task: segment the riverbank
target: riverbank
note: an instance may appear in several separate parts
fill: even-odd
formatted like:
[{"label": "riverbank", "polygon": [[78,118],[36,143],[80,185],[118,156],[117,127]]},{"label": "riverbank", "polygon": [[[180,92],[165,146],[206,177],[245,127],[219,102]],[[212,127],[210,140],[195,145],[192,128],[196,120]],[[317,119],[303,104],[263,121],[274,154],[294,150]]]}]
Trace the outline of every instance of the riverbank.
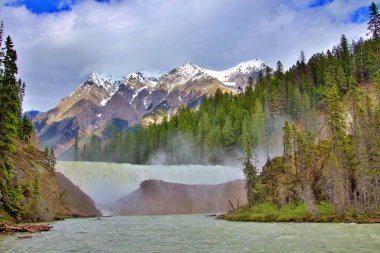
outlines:
[{"label": "riverbank", "polygon": [[50,230],[53,227],[48,224],[32,224],[34,223],[19,225],[9,222],[0,222],[0,234],[7,234],[7,235],[11,234],[24,232],[27,233],[46,232]]},{"label": "riverbank", "polygon": [[258,204],[251,208],[244,206],[222,215],[221,215],[216,218],[230,221],[257,222],[305,222],[328,223],[380,223],[380,210],[371,215],[363,214],[358,214],[347,212],[343,214],[334,214],[331,206],[323,202],[316,206],[316,214],[310,213],[305,204],[299,204],[297,205],[293,204],[285,205],[280,208],[273,204],[269,203]]}]

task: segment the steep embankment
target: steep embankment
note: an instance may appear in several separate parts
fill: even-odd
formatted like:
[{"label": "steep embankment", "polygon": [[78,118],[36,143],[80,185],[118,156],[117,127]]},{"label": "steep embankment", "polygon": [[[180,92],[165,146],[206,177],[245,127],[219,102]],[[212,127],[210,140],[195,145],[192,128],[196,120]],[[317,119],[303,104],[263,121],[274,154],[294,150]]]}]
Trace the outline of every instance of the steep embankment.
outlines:
[{"label": "steep embankment", "polygon": [[75,185],[67,178],[62,174],[56,171],[55,177],[58,188],[60,190],[59,201],[60,205],[59,205],[57,210],[58,214],[68,216],[88,217],[101,216],[101,213],[96,209],[94,201],[77,186]]},{"label": "steep embankment", "polygon": [[[18,186],[23,189],[22,196],[20,194],[19,206],[21,207],[14,211],[17,212],[17,219],[35,221],[50,221],[55,219],[58,202],[59,191],[55,183],[54,176],[54,172],[49,170],[43,163],[44,159],[44,154],[30,145],[28,145],[23,142],[16,141],[16,151],[11,155],[10,160],[12,164],[10,182],[9,184],[10,192]],[[27,189],[34,183],[38,189],[36,196],[36,204],[24,204],[25,202],[32,203],[31,197],[28,195],[32,195],[24,191],[31,191]],[[13,197],[16,203],[17,198]],[[10,198],[12,198],[12,193],[10,193]],[[15,210],[18,205],[15,204]]]},{"label": "steep embankment", "polygon": [[[100,215],[92,200],[76,186],[61,175],[57,175],[54,171],[48,168],[44,162],[45,158],[44,153],[38,150],[31,145],[20,141],[15,141],[16,149],[10,157],[7,164],[12,164],[9,168],[10,173],[8,183],[7,181],[8,192],[4,192],[7,204],[0,203],[0,208],[2,212],[3,219],[8,219],[12,216],[18,221],[53,221],[58,215],[73,216],[96,216]],[[5,169],[4,160],[1,160],[1,167]]]},{"label": "steep embankment", "polygon": [[229,201],[235,205],[239,202],[246,203],[246,194],[244,180],[238,180],[216,185],[190,185],[165,182],[161,180],[146,180],[141,183],[139,189],[127,196],[119,200],[114,206],[114,213],[121,215],[143,215],[166,214],[180,214],[201,213],[224,212],[228,211],[231,207]]}]

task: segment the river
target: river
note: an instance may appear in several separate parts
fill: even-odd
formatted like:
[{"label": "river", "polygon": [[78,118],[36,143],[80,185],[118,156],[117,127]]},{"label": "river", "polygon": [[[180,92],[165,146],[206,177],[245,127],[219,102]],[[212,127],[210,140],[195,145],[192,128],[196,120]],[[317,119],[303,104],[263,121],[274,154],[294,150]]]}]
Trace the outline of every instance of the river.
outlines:
[{"label": "river", "polygon": [[365,225],[351,224],[284,223],[247,223],[222,221],[203,215],[174,215],[170,216],[122,216],[103,218],[99,220],[94,218],[88,219],[70,219],[53,223],[53,230],[39,234],[32,234],[32,239],[19,239],[17,234],[10,236],[0,236],[0,252],[39,252],[175,252],[269,252],[273,253],[278,252],[368,252],[372,253],[380,252],[380,225],[372,224]]}]

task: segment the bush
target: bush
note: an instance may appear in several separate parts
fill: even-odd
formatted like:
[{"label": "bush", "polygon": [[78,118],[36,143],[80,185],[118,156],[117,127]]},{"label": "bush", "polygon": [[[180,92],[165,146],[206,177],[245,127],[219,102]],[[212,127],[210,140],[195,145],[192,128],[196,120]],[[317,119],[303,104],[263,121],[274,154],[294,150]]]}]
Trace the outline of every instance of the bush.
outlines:
[{"label": "bush", "polygon": [[318,211],[320,215],[333,215],[334,213],[332,205],[329,204],[329,203],[322,201],[318,206]]}]

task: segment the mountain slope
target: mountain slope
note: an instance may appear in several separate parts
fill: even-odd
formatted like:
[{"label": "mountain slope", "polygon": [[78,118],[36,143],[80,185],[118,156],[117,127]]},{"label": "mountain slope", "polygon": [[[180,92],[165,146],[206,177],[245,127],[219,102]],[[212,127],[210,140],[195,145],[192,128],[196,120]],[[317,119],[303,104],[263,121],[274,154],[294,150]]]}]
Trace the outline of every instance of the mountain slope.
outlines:
[{"label": "mountain slope", "polygon": [[54,147],[59,154],[71,147],[75,137],[84,138],[94,133],[102,137],[104,128],[115,120],[124,121],[126,126],[130,127],[140,123],[145,126],[155,122],[160,122],[163,118],[175,114],[177,109],[183,105],[194,107],[198,106],[203,99],[214,94],[218,88],[223,92],[236,93],[237,87],[246,84],[249,77],[257,78],[258,72],[266,65],[261,60],[245,62],[227,70],[220,71],[208,70],[191,63],[185,64],[166,73],[145,71],[132,73],[122,78],[115,78],[99,73],[92,73],[89,78],[67,97],[63,98],[57,106],[47,112],[40,114],[33,122],[43,146]]}]

